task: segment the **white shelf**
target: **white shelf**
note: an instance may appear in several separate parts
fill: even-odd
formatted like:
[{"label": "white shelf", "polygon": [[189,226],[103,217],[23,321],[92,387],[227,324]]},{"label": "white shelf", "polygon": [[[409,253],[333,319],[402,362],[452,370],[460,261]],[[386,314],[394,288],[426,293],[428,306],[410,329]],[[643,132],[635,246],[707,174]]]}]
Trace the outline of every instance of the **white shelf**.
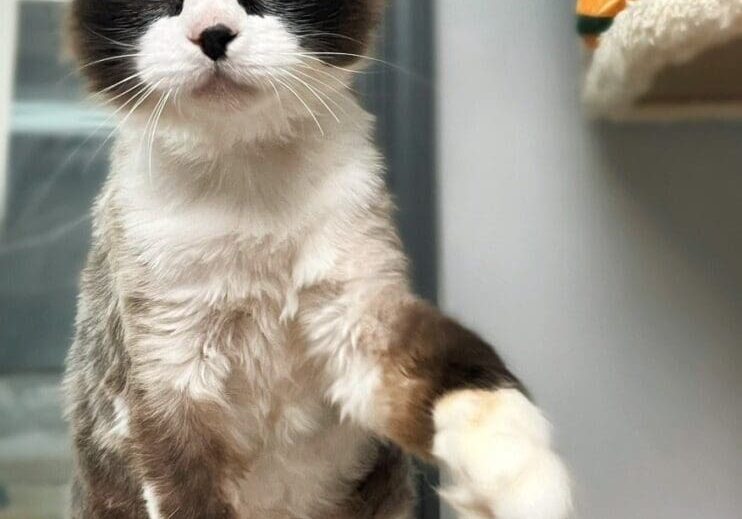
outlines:
[{"label": "white shelf", "polygon": [[12,103],[10,127],[11,133],[15,135],[49,135],[88,136],[94,133],[110,132],[114,127],[114,121],[106,111],[72,102],[46,101],[21,101]]}]

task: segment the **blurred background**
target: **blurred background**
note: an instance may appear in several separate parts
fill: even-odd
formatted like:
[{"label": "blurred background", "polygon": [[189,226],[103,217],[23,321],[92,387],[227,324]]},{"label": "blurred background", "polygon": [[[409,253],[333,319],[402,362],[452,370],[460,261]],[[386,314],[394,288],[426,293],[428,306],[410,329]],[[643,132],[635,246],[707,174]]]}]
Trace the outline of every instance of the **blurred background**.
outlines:
[{"label": "blurred background", "polygon": [[[400,227],[413,259],[418,290],[499,346],[554,422],[558,444],[574,472],[579,519],[669,518],[737,518],[742,507],[742,192],[742,123],[616,124],[588,122],[580,107],[579,88],[583,56],[574,31],[574,1],[396,0],[384,29],[378,53],[391,65],[375,67],[358,85],[368,107],[379,116],[379,141],[390,159],[389,182],[400,204]],[[82,89],[60,49],[60,17],[66,0],[0,0],[0,519],[63,518],[70,454],[56,386],[71,338],[78,278],[89,240],[89,208],[106,172],[110,130],[106,114],[85,101]],[[429,488],[437,477],[428,471],[421,479],[421,518],[455,517],[439,507]]]}]

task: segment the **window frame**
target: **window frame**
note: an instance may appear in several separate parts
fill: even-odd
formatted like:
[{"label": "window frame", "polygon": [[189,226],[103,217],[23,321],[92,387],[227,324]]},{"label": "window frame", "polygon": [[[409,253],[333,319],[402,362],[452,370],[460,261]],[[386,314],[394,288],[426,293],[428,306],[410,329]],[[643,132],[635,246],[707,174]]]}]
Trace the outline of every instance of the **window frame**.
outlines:
[{"label": "window frame", "polygon": [[3,227],[7,208],[9,165],[10,124],[13,98],[13,87],[16,53],[16,31],[18,16],[17,0],[5,0],[0,3],[0,148],[0,231]]}]

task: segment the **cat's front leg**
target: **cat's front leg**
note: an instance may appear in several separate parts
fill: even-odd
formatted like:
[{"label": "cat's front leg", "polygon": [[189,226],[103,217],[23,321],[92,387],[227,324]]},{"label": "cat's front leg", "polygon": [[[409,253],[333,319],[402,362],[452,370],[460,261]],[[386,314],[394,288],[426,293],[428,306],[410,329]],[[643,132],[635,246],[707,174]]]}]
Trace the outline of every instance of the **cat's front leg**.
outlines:
[{"label": "cat's front leg", "polygon": [[493,349],[477,336],[399,287],[392,286],[375,294],[349,286],[349,290],[333,301],[328,301],[324,311],[306,317],[306,326],[313,331],[312,340],[315,349],[325,355],[331,383],[327,394],[345,414],[412,453],[448,468],[454,484],[441,492],[465,519],[565,519],[571,507],[569,478],[564,466],[551,447],[549,424],[524,392],[520,384]]},{"label": "cat's front leg", "polygon": [[127,398],[133,459],[142,482],[142,491],[151,519],[232,519],[237,518],[233,496],[229,495],[230,486],[246,469],[247,463],[228,424],[233,412],[228,392],[225,385],[231,369],[230,361],[219,349],[219,335],[215,334],[210,310],[196,311],[184,306],[182,302],[159,299],[139,294],[125,299],[124,325],[125,347],[130,361]]},{"label": "cat's front leg", "polygon": [[135,460],[143,482],[142,491],[150,519],[232,519],[237,516],[224,491],[231,467],[235,466],[235,458],[230,451],[229,444],[219,431],[221,421],[218,409],[212,404],[198,402],[176,392],[151,394],[139,391],[131,405],[131,418],[132,448]]}]

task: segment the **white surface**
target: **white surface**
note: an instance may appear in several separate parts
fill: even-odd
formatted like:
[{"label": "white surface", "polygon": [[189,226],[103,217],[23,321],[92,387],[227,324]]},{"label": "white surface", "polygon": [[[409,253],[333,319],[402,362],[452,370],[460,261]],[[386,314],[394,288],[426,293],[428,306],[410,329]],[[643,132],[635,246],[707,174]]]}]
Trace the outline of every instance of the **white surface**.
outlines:
[{"label": "white surface", "polygon": [[557,442],[573,469],[577,490],[578,519],[736,519],[742,506],[742,296],[742,125],[718,124],[675,126],[592,126],[582,120],[579,101],[580,51],[574,32],[573,2],[546,0],[530,2],[438,1],[441,153],[442,294],[444,306],[497,344],[556,424]]},{"label": "white surface", "polygon": [[7,170],[8,142],[8,130],[10,123],[10,116],[14,70],[16,11],[16,0],[1,0],[0,5],[0,227],[4,220],[7,202],[6,195],[8,179]]}]

